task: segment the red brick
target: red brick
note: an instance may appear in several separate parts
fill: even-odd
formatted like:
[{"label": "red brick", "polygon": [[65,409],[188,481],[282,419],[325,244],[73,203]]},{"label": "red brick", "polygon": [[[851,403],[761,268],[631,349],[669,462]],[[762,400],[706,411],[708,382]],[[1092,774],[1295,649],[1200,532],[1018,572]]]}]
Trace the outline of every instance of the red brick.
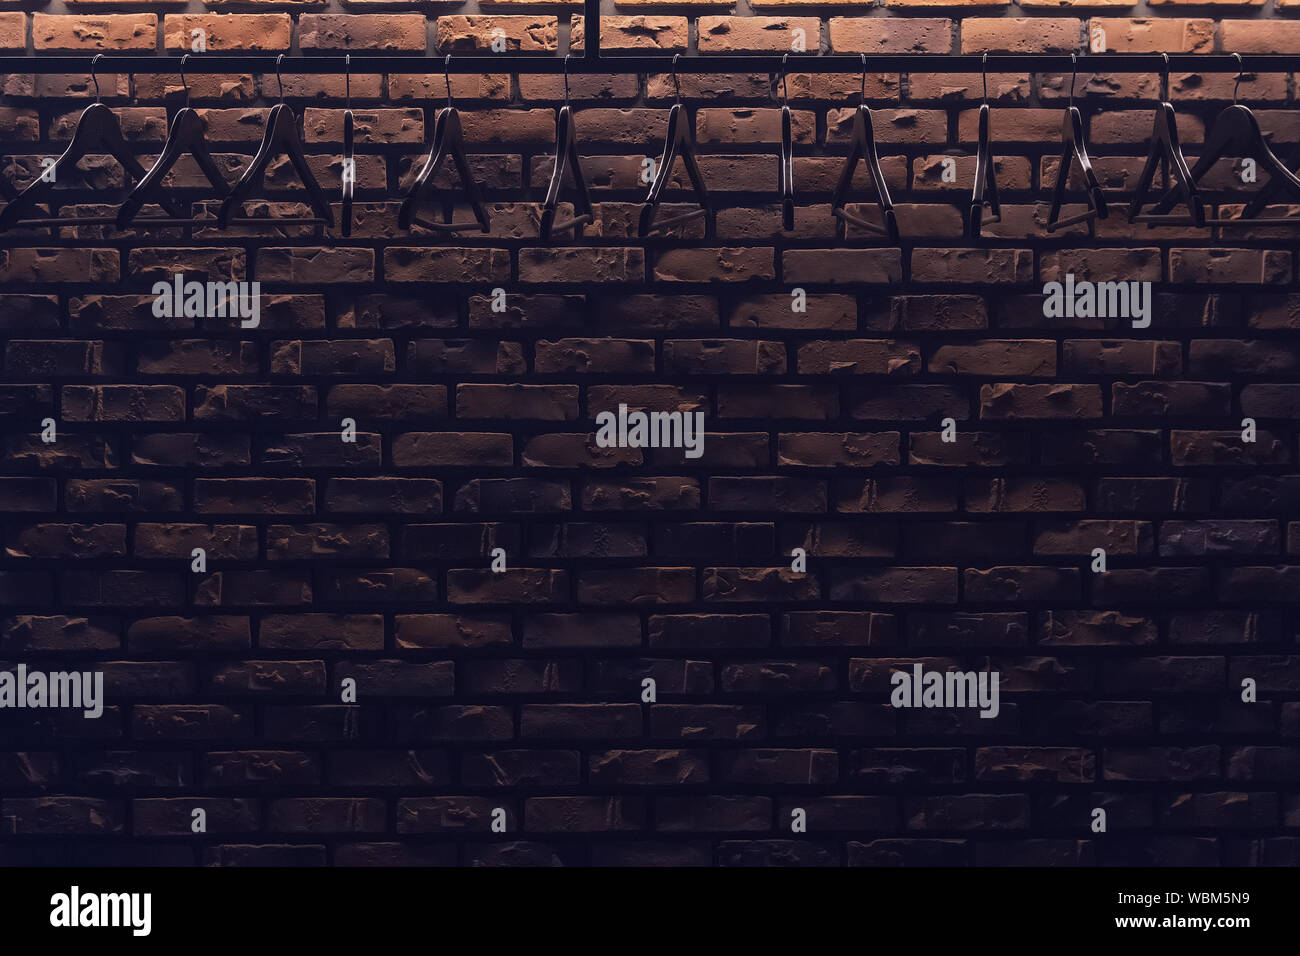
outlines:
[{"label": "red brick", "polygon": [[976,17],[963,20],[961,24],[961,53],[1052,53],[1081,51],[1082,22],[1073,18],[988,18]]},{"label": "red brick", "polygon": [[191,52],[193,32],[196,28],[205,32],[207,52],[224,52],[261,51],[288,52],[290,48],[291,17],[287,14],[167,14],[164,19],[163,29],[165,47],[172,51]]}]

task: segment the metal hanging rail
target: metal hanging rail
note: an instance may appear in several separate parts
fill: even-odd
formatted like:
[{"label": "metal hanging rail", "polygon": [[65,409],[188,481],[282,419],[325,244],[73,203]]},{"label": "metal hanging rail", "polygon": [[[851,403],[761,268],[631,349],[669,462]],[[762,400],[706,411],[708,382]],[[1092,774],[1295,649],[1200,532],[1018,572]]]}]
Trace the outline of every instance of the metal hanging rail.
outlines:
[{"label": "metal hanging rail", "polygon": [[[988,73],[1069,73],[1074,67],[1069,54],[988,55],[986,62],[982,55],[867,54],[870,72],[923,74],[980,73],[986,64]],[[566,70],[566,57],[544,54],[453,54],[448,69],[453,74],[487,73],[558,74]],[[672,55],[574,55],[567,58],[567,71],[574,75],[660,74],[671,70]],[[676,67],[680,74],[781,73],[783,60],[782,54],[681,56]],[[350,72],[354,74],[407,73],[443,74],[445,56],[404,56],[351,54]],[[186,74],[275,73],[277,54],[226,55],[192,54],[186,65]],[[89,72],[91,55],[0,57],[0,74],[75,75]],[[1166,68],[1161,54],[1096,54],[1077,57],[1078,72],[1144,73],[1159,74]],[[99,75],[179,73],[182,56],[103,55],[98,64]],[[784,62],[789,73],[841,73],[859,75],[863,69],[860,55],[790,54]],[[1170,72],[1236,73],[1244,66],[1231,54],[1170,54],[1167,61]],[[281,72],[300,74],[343,74],[344,54],[333,55],[282,57]],[[1257,55],[1243,57],[1246,74],[1300,72],[1300,55]]]}]

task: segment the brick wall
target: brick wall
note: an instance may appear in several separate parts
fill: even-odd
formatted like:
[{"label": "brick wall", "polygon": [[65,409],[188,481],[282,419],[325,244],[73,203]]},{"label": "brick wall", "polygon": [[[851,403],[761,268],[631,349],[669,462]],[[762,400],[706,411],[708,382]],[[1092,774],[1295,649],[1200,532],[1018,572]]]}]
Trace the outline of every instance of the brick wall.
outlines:
[{"label": "brick wall", "polygon": [[[1293,864],[1300,858],[1300,661],[1296,641],[1300,294],[1292,234],[1282,229],[1129,226],[1120,206],[1142,168],[1156,78],[1083,72],[1076,83],[1099,173],[1117,202],[1109,221],[1043,237],[1068,76],[990,75],[1003,219],[977,247],[959,238],[972,178],[978,75],[872,75],[866,80],[905,244],[836,239],[829,205],[860,84],[858,76],[789,75],[795,126],[796,230],[782,233],[775,191],[779,104],[769,75],[682,76],[717,208],[712,238],[693,222],[669,240],[635,240],[642,158],[658,154],[674,89],[668,75],[572,78],[578,130],[599,213],[587,239],[536,240],[562,80],[492,72],[489,38],[500,27],[513,50],[553,55],[581,47],[581,5],[452,4],[91,0],[0,5],[0,54],[181,52],[198,26],[213,52],[410,53],[410,72],[351,77],[358,132],[357,223],[348,240],[295,226],[126,232],[96,226],[1,236],[0,663],[106,672],[105,715],[0,710],[0,860],[6,863],[351,864]],[[647,52],[783,52],[801,28],[810,53],[1040,51],[1116,50],[1251,53],[1300,52],[1300,4],[1279,0],[1180,6],[1118,2],[629,3],[606,6],[605,47]],[[452,79],[495,228],[448,241],[396,229],[396,206],[445,96],[435,54],[483,55],[484,72]],[[0,148],[7,177],[23,186],[63,147],[94,88],[87,75],[1,77]],[[260,59],[248,73],[188,79],[223,171],[233,180],[256,147],[278,87]],[[1000,672],[1000,715],[891,709],[889,672],[916,662]],[[1064,277],[1153,281],[1157,305],[1149,329],[1111,319],[1043,318],[1041,285]],[[617,406],[706,413],[705,456],[594,446],[594,415]],[[175,275],[262,282],[262,325],[152,315],[150,286]],[[283,76],[322,185],[339,188],[343,76]],[[164,141],[178,77],[113,75],[105,65],[98,83],[146,165]],[[1170,84],[1189,154],[1234,90],[1230,74],[1175,73]],[[1247,75],[1239,89],[1277,145],[1300,141],[1293,76]],[[118,165],[92,158],[65,197],[82,215],[113,208],[123,192]],[[1227,162],[1206,183],[1225,216],[1241,205]],[[202,174],[183,162],[173,180],[202,201]],[[807,549],[807,573],[790,570],[792,548]],[[792,809],[807,810],[808,832],[791,833]],[[1257,420],[1258,441],[1241,442],[1242,418]],[[192,548],[206,548],[207,571],[190,571]],[[1244,677],[1258,682],[1258,702],[1241,702]],[[291,210],[288,192],[253,213]],[[489,570],[492,549],[505,550],[509,571]],[[191,833],[193,809],[207,811],[207,833]],[[356,420],[356,443],[339,440],[342,419]]]}]

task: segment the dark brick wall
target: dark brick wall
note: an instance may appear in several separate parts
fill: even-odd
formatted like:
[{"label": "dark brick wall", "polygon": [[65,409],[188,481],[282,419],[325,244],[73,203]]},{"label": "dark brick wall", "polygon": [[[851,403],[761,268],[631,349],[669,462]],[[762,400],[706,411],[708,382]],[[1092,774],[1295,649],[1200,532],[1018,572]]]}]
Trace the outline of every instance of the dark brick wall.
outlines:
[{"label": "dark brick wall", "polygon": [[[600,215],[586,239],[536,240],[561,80],[485,73],[454,80],[495,228],[448,242],[396,230],[396,204],[443,102],[442,74],[420,54],[470,52],[495,24],[539,52],[569,49],[573,4],[523,16],[388,3],[380,14],[320,3],[139,7],[126,4],[10,6],[0,14],[0,46],[10,52],[175,50],[197,16],[226,50],[411,52],[412,73],[351,78],[359,132],[358,223],[350,240],[295,227],[119,233],[98,226],[1,236],[0,663],[105,670],[109,708],[99,721],[64,712],[0,711],[0,862],[235,864],[1296,864],[1300,811],[1300,659],[1296,643],[1300,290],[1288,231],[1130,227],[1119,209],[1141,166],[1156,84],[1151,76],[1081,74],[1077,93],[1116,213],[1098,231],[1043,237],[1068,77],[990,76],[1004,218],[978,248],[960,239],[980,78],[917,75],[868,77],[905,241],[900,249],[835,239],[829,205],[859,78],[790,76],[796,127],[797,230],[785,235],[773,197],[779,124],[769,76],[682,77],[718,207],[711,239],[694,223],[671,241],[634,240],[641,159],[659,150],[673,87],[666,76],[572,79],[574,105]],[[756,4],[674,9],[605,30],[610,43],[683,52],[784,48],[792,25],[810,29],[812,51],[1080,50],[1094,25],[1114,50],[1294,52],[1295,7],[1236,3],[1220,22],[1113,3],[1104,10],[982,4],[968,20],[921,3],[817,9]],[[92,89],[88,77],[3,76],[0,139],[6,175],[23,186],[63,146]],[[226,174],[233,179],[260,139],[274,76],[190,77]],[[1002,674],[1000,716],[890,708],[889,671],[919,661]],[[616,405],[706,413],[705,456],[594,447],[593,417]],[[266,293],[261,324],[152,316],[150,286],[183,270],[190,278],[257,279]],[[1153,323],[1043,318],[1040,291],[1062,276],[1155,282]],[[159,150],[179,80],[104,71],[99,84],[143,158]],[[338,189],[342,77],[283,77],[323,184]],[[1233,91],[1231,75],[1176,74],[1172,85],[1190,154]],[[1248,75],[1240,87],[1277,145],[1300,141],[1292,76]],[[108,160],[88,162],[68,201],[86,214],[121,198],[121,171]],[[1226,215],[1241,201],[1226,164],[1210,180]],[[182,163],[176,179],[202,201],[198,169]],[[207,572],[190,572],[191,548],[208,549]],[[808,550],[807,574],[790,571],[792,548]],[[1242,678],[1258,681],[1258,703],[1240,701]],[[359,703],[339,702],[344,678],[357,681]],[[341,419],[356,419],[357,443],[339,441]],[[790,833],[792,809],[807,810],[808,832]],[[644,677],[657,681],[658,702],[639,702]],[[508,833],[489,832],[495,807],[506,809]],[[792,288],[807,290],[807,313],[790,311]],[[1258,442],[1241,442],[1242,418],[1257,420]],[[189,832],[194,808],[207,810],[207,833]],[[57,420],[57,443],[39,440],[42,419]],[[939,440],[943,418],[957,420],[957,442]],[[1091,572],[1093,548],[1108,550],[1106,573]],[[1107,833],[1089,829],[1095,807],[1108,811]],[[508,553],[506,574],[488,568],[495,547]],[[957,158],[957,182],[940,180],[947,154]]]}]

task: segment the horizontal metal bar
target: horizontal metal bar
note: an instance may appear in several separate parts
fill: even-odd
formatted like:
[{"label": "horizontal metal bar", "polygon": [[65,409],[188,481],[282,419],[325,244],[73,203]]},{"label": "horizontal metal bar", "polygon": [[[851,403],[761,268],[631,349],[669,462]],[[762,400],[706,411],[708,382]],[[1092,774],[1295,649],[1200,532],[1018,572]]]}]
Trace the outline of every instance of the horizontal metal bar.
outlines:
[{"label": "horizontal metal bar", "polygon": [[866,219],[860,216],[850,213],[844,209],[833,209],[832,214],[848,223],[877,235],[885,235],[887,231],[884,226]]},{"label": "horizontal metal bar", "polygon": [[[515,54],[453,55],[447,68],[453,74],[505,72],[539,74],[608,75],[670,72],[673,57],[636,55],[570,56]],[[868,72],[924,74],[977,73],[1070,72],[1076,64],[1068,54],[962,55],[887,54],[866,56]],[[863,67],[860,55],[786,54],[680,56],[676,69],[682,74],[780,73],[784,61],[789,73],[859,73]],[[1249,74],[1300,71],[1300,55],[1250,55],[1240,61],[1231,54],[1170,54],[1167,61],[1170,72],[1234,73],[1243,68]],[[444,73],[443,56],[350,54],[350,71],[356,74],[397,73]],[[83,75],[90,72],[92,56],[0,56],[0,74]],[[186,74],[275,73],[277,55],[226,55],[192,54],[185,65]],[[1096,54],[1077,57],[1077,72],[1160,73],[1166,62],[1160,54]],[[179,73],[181,56],[102,55],[97,66],[97,75]],[[279,62],[282,74],[344,74],[344,54],[329,56],[284,56]]]},{"label": "horizontal metal bar", "polygon": [[1098,214],[1094,209],[1089,211],[1058,220],[1054,223],[1048,223],[1046,226],[1047,231],[1052,232],[1074,225],[1094,220],[1098,218]]}]

